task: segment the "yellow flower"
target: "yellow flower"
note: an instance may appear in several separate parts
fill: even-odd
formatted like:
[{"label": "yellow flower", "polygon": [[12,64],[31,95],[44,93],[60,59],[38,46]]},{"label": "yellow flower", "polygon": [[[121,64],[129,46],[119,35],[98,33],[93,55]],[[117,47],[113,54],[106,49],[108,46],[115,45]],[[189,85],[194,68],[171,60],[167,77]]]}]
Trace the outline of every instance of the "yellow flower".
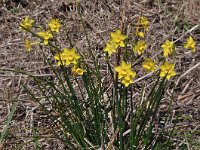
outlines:
[{"label": "yellow flower", "polygon": [[130,70],[131,70],[131,64],[126,64],[126,62],[122,61],[121,65],[116,67],[115,66],[115,71],[118,72],[118,78],[120,79],[127,75],[127,71]]},{"label": "yellow flower", "polygon": [[145,33],[140,31],[136,31],[136,35],[141,38],[144,38],[145,37]]},{"label": "yellow flower", "polygon": [[118,47],[114,42],[110,40],[110,41],[106,43],[106,47],[104,49],[105,52],[108,52],[109,57],[111,54],[116,52],[116,48]]},{"label": "yellow flower", "polygon": [[145,49],[147,48],[147,43],[146,45],[145,41],[138,41],[138,43],[134,46],[133,50],[136,54],[137,52],[139,56],[140,55],[143,54]]},{"label": "yellow flower", "polygon": [[26,28],[28,30],[30,30],[34,22],[34,20],[30,19],[29,20],[29,16],[26,16],[24,20],[23,18],[20,24],[21,27],[23,27],[22,29],[24,30],[23,28]]},{"label": "yellow flower", "polygon": [[48,23],[50,24],[48,24],[51,30],[52,31],[59,32],[60,27],[61,25],[59,20],[57,19],[53,19]]},{"label": "yellow flower", "polygon": [[65,64],[65,60],[63,58],[64,54],[63,56],[63,53],[59,53],[55,55],[54,58],[54,59],[58,61],[57,64],[59,67],[62,63],[63,66]]},{"label": "yellow flower", "polygon": [[31,43],[32,42],[28,39],[25,39],[25,50],[28,52],[30,52],[31,48],[32,45],[39,44],[41,42],[37,42]]},{"label": "yellow flower", "polygon": [[127,86],[128,88],[129,84],[133,83],[133,78],[135,78],[136,74],[136,72],[135,72],[130,69],[129,70],[128,69],[126,74],[122,79],[122,84],[124,84],[126,88]]},{"label": "yellow flower", "polygon": [[147,32],[148,30],[149,20],[148,22],[147,17],[142,16],[142,17],[139,18],[138,25],[143,27],[143,29],[144,27]]},{"label": "yellow flower", "polygon": [[193,53],[194,52],[196,51],[196,46],[195,48],[196,43],[193,39],[191,35],[190,37],[187,38],[187,43],[183,46],[187,49],[191,49]]},{"label": "yellow flower", "polygon": [[72,69],[73,76],[77,75],[75,74],[82,75],[83,75],[84,71],[85,73],[86,71],[80,68],[77,68],[75,65]]},{"label": "yellow flower", "polygon": [[27,52],[30,52],[31,48],[31,44],[30,40],[26,39],[25,40],[25,48]]},{"label": "yellow flower", "polygon": [[176,75],[176,73],[174,69],[175,65],[173,64],[171,64],[167,62],[164,63],[164,64],[160,66],[161,72],[160,73],[160,77],[165,77],[165,75],[168,80],[171,78],[171,77]]},{"label": "yellow flower", "polygon": [[123,83],[126,87],[130,84],[133,83],[133,78],[135,78],[136,74],[136,72],[132,71],[131,66],[131,64],[127,64],[126,62],[122,61],[122,64],[121,62],[120,66],[115,67],[115,71],[118,72],[118,78],[121,79],[122,79],[122,85]]},{"label": "yellow flower", "polygon": [[149,72],[153,72],[157,69],[156,68],[154,61],[152,59],[146,58],[144,62],[142,63],[143,69],[144,67],[146,71]]},{"label": "yellow flower", "polygon": [[177,50],[176,49],[174,46],[174,45],[173,41],[166,40],[164,44],[160,46],[163,48],[163,55],[166,59],[171,53],[172,55],[173,50]]},{"label": "yellow flower", "polygon": [[58,63],[57,61],[58,65],[62,65],[60,64],[67,65],[73,64],[75,65],[77,64],[77,60],[80,58],[80,54],[79,56],[75,51],[75,48],[70,49],[64,48],[63,52],[59,53],[54,56],[54,59],[58,61]]},{"label": "yellow flower", "polygon": [[128,87],[129,85],[133,83],[133,80],[125,77],[122,79],[122,84],[126,86],[124,87]]},{"label": "yellow flower", "polygon": [[75,48],[70,49],[64,48],[63,55],[63,60],[65,60],[65,65],[73,64],[76,65],[77,63],[77,61],[80,57],[80,55],[79,55],[75,52]]},{"label": "yellow flower", "polygon": [[125,47],[125,45],[124,41],[126,37],[126,36],[122,34],[120,30],[119,29],[114,32],[111,32],[111,39],[117,46],[118,48],[118,46]]},{"label": "yellow flower", "polygon": [[43,38],[45,46],[46,45],[48,44],[48,40],[52,38],[53,38],[53,36],[51,32],[49,31],[42,31],[38,33],[39,36]]}]

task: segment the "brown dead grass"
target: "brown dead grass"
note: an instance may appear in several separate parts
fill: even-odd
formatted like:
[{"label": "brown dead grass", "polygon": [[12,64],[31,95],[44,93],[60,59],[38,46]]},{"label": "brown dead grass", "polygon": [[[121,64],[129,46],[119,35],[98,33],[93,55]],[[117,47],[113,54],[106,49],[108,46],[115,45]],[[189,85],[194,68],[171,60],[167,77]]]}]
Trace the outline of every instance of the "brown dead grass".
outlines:
[{"label": "brown dead grass", "polygon": [[[73,2],[62,0],[61,1],[49,0],[43,1],[39,0],[31,1],[29,0],[26,7],[23,5],[14,1],[10,2],[6,0],[0,3],[0,36],[0,68],[19,69],[26,70],[36,74],[44,75],[48,74],[48,65],[45,65],[38,48],[36,46],[30,54],[24,52],[24,38],[27,36],[20,31],[18,25],[20,21],[24,16],[29,15],[37,22],[45,27],[48,20],[53,17],[63,18],[63,32],[59,38],[60,47],[69,47],[69,43],[65,38],[65,33],[68,33],[73,42],[87,58],[88,62],[92,62],[87,49],[86,39],[83,35],[83,30]],[[16,100],[20,102],[11,125],[7,139],[1,149],[8,149],[19,148],[21,144],[24,144],[23,149],[34,149],[33,142],[29,142],[35,134],[45,137],[40,142],[42,149],[64,149],[62,144],[56,139],[51,131],[49,126],[53,125],[53,123],[26,94],[23,90],[22,85],[26,84],[33,89],[35,85],[30,79],[12,72],[4,72],[0,71],[0,132],[3,128],[11,105]],[[126,1],[125,18],[125,22],[127,27],[127,31],[132,32],[131,24],[134,24],[140,15],[147,16],[151,24],[149,33],[147,37],[149,46],[148,55],[155,56],[160,49],[160,45],[168,38],[176,40],[185,32],[200,22],[200,5],[198,0],[179,1],[167,0],[159,5],[155,3],[149,3],[144,1],[140,2],[134,2],[130,0]],[[119,27],[121,18],[120,13],[122,7],[119,0],[113,0],[109,1],[105,0],[100,1],[96,0],[82,0],[81,3],[86,28],[89,34],[92,47],[95,53],[103,63],[102,50],[109,37],[110,32]],[[173,103],[172,117],[171,124],[176,116],[180,115],[176,128],[178,130],[183,129],[191,132],[184,132],[188,135],[193,133],[192,139],[200,141],[199,133],[200,113],[200,93],[198,92],[200,88],[200,67],[197,67],[181,78],[176,90],[178,98]],[[179,76],[200,62],[200,48],[198,43],[197,51],[194,55],[182,48],[182,39],[177,41],[177,69]],[[182,139],[174,139],[180,144],[188,144],[192,149],[196,145],[192,142],[186,143],[184,135]],[[200,44],[200,27],[190,33],[194,36]],[[152,79],[138,81],[137,86],[138,88],[142,82],[147,88],[153,81]],[[162,106],[161,114],[166,111],[165,104],[169,103],[169,98],[165,97],[165,102]],[[135,70],[138,70],[138,76],[141,77],[143,73],[137,65]],[[101,72],[106,72],[105,66]],[[110,82],[105,77],[104,82]],[[35,132],[32,128],[34,127],[38,129]]]}]

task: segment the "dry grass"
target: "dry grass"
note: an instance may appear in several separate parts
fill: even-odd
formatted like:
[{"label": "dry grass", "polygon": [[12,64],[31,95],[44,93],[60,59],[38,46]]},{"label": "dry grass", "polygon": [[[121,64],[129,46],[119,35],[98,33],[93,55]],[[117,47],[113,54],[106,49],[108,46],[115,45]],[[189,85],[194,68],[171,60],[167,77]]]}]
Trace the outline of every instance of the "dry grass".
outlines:
[{"label": "dry grass", "polygon": [[[127,28],[128,33],[133,32],[132,26],[137,19],[141,15],[147,16],[151,24],[149,33],[147,37],[148,41],[148,55],[155,56],[160,50],[160,45],[168,38],[177,40],[177,70],[179,74],[177,77],[186,72],[188,73],[181,77],[176,90],[177,95],[171,110],[172,117],[169,121],[169,127],[173,125],[176,116],[180,116],[177,123],[176,130],[185,130],[185,135],[183,134],[182,138],[173,138],[179,144],[184,144],[189,148],[194,149],[195,146],[200,146],[197,142],[200,142],[199,130],[200,118],[200,66],[193,68],[200,60],[200,48],[198,43],[197,51],[193,56],[182,48],[182,39],[179,39],[184,33],[200,22],[200,2],[197,0],[180,1],[167,0],[159,4],[155,2],[153,3],[145,1],[139,2],[134,2],[127,0],[125,4],[125,14],[124,18]],[[47,0],[43,1],[39,0],[25,2],[24,0],[19,3],[14,0],[5,0],[0,2],[0,68],[20,69],[29,71],[39,75],[45,75],[49,74],[48,65],[45,65],[43,58],[41,58],[40,51],[35,47],[30,54],[24,52],[24,39],[25,35],[19,29],[18,25],[21,19],[27,15],[32,16],[36,22],[40,23],[44,28],[49,18],[56,17],[63,19],[63,32],[59,38],[60,47],[69,47],[69,43],[65,38],[65,33],[68,33],[74,44],[87,56],[87,50],[86,39],[83,35],[83,30],[73,2],[62,0],[58,1],[52,0]],[[34,83],[26,77],[9,72],[4,72],[0,71],[0,132],[3,128],[11,105],[14,100],[20,102],[11,125],[7,139],[1,149],[10,149],[19,148],[21,144],[28,143],[23,146],[23,149],[34,149],[34,145],[31,141],[34,135],[38,135],[44,138],[40,142],[42,149],[64,149],[62,144],[55,138],[50,129],[53,123],[27,95],[23,90],[22,86],[26,84],[34,90]],[[89,34],[92,47],[100,60],[103,59],[102,54],[102,50],[109,36],[109,33],[120,26],[121,17],[120,12],[122,7],[119,0],[104,0],[100,1],[96,0],[82,0],[81,3],[86,28]],[[200,27],[188,33],[193,35],[200,44]],[[137,81],[136,86],[139,90],[142,81],[146,88],[151,84],[152,79]],[[164,116],[166,109],[166,104],[170,103],[167,96],[164,101],[159,115]],[[137,65],[136,66],[140,78],[143,74]],[[102,66],[102,72],[106,72],[106,68]],[[88,54],[87,61],[92,62]],[[105,78],[104,81],[108,84],[109,80]]]}]

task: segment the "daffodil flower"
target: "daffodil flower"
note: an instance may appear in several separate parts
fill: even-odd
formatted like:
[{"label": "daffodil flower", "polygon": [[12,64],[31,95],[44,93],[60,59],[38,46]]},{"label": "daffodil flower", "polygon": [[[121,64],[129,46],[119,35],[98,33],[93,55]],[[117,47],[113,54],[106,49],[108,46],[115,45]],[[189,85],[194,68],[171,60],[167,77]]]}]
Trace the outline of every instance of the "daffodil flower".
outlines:
[{"label": "daffodil flower", "polygon": [[138,41],[138,43],[134,46],[133,51],[139,55],[143,54],[145,49],[147,48],[147,43],[146,45],[145,41]]},{"label": "daffodil flower", "polygon": [[31,48],[31,44],[30,40],[26,39],[25,40],[25,48],[27,52],[30,52]]},{"label": "daffodil flower", "polygon": [[48,23],[50,24],[48,24],[51,30],[52,31],[59,32],[60,27],[61,25],[59,20],[57,19],[53,19]]},{"label": "daffodil flower", "polygon": [[48,44],[48,40],[52,38],[53,38],[53,36],[51,32],[49,31],[41,31],[37,34],[42,38],[43,38],[45,46],[46,45]]},{"label": "daffodil flower", "polygon": [[133,83],[133,78],[135,78],[136,74],[136,72],[132,71],[131,66],[131,64],[127,64],[125,61],[121,61],[123,62],[120,64],[120,66],[115,67],[115,71],[118,72],[118,78],[121,79],[122,79],[122,85],[123,83],[126,87],[130,84]]},{"label": "daffodil flower", "polygon": [[76,65],[77,63],[77,61],[80,57],[81,56],[77,54],[75,50],[75,48],[70,49],[64,48],[63,52],[59,53],[54,56],[54,60],[55,58],[58,62],[58,65],[62,65],[60,64],[67,65],[73,64]]},{"label": "daffodil flower", "polygon": [[55,60],[57,60],[57,64],[58,66],[63,65],[65,64],[65,60],[63,58],[64,54],[63,56],[63,53],[57,53],[54,57]]},{"label": "daffodil flower", "polygon": [[126,87],[127,87],[134,82],[133,81],[133,80],[128,77],[129,78],[125,77],[124,77],[121,82],[122,82],[122,84]]},{"label": "daffodil flower", "polygon": [[126,38],[126,36],[122,34],[120,30],[119,29],[117,30],[116,31],[111,33],[111,39],[116,45],[121,47],[125,47],[125,45],[124,41]]},{"label": "daffodil flower", "polygon": [[119,72],[118,73],[118,78],[120,79],[127,75],[127,71],[131,69],[131,64],[128,64],[124,61],[123,60],[120,66],[115,67],[115,71]]},{"label": "daffodil flower", "polygon": [[145,37],[145,33],[141,31],[136,31],[136,36],[141,37],[139,38],[144,38]]},{"label": "daffodil flower", "polygon": [[195,47],[196,43],[192,37],[193,36],[191,36],[187,38],[187,43],[183,46],[187,49],[191,49],[193,53],[194,52],[196,51],[196,45]]},{"label": "daffodil flower", "polygon": [[[23,18],[20,24],[21,27],[24,27],[22,28],[24,31],[26,29],[29,30],[30,30],[34,22],[34,20],[30,19],[29,20],[29,16],[26,16],[24,20]],[[23,28],[26,28],[24,29]]]},{"label": "daffodil flower", "polygon": [[173,41],[166,40],[164,44],[161,45],[161,46],[163,49],[163,55],[166,59],[169,55],[171,55],[174,50],[176,50],[176,47],[175,49]]},{"label": "daffodil flower", "polygon": [[31,50],[31,46],[37,44],[41,43],[39,42],[34,42],[30,43],[32,42],[28,39],[25,39],[25,50],[28,52],[32,51]]},{"label": "daffodil flower", "polygon": [[127,87],[132,83],[133,83],[133,78],[135,78],[136,74],[136,72],[135,72],[130,69],[129,70],[128,69],[126,74],[122,79],[122,84],[126,85],[124,86]]},{"label": "daffodil flower", "polygon": [[86,73],[86,71],[82,69],[75,66],[72,68],[72,71],[74,77],[76,74],[82,76],[85,71]]},{"label": "daffodil flower", "polygon": [[142,64],[143,68],[148,72],[154,72],[156,70],[156,66],[153,60],[148,58],[146,58],[144,62]]},{"label": "daffodil flower", "polygon": [[73,64],[76,65],[77,63],[77,61],[80,57],[81,56],[77,54],[75,50],[75,48],[70,49],[64,48],[63,54],[63,58],[65,61],[65,65]]},{"label": "daffodil flower", "polygon": [[109,56],[113,54],[111,53],[115,53],[118,46],[117,47],[116,43],[111,40],[110,41],[106,43],[106,48],[105,46],[104,50],[106,53],[107,51]]},{"label": "daffodil flower", "polygon": [[173,64],[171,64],[167,62],[164,63],[164,64],[160,66],[160,71],[161,69],[160,73],[160,77],[166,77],[169,81],[171,77],[176,75],[176,73],[174,69],[175,65]]},{"label": "daffodil flower", "polygon": [[141,26],[146,30],[144,31],[148,31],[149,20],[148,22],[147,17],[143,16],[142,15],[139,19],[138,24],[140,26]]}]

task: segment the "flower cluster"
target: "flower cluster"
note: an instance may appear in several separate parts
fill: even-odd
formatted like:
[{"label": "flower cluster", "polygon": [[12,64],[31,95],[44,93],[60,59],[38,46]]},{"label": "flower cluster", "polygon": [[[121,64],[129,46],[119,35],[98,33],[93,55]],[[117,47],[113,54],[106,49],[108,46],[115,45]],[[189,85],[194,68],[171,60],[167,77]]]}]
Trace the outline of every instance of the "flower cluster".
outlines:
[{"label": "flower cluster", "polygon": [[135,43],[137,44],[133,45],[133,50],[136,54],[141,55],[142,55],[147,47],[147,45],[145,41],[144,40],[140,40],[141,37],[142,39],[145,38],[145,35],[148,30],[149,23],[146,17],[142,16],[141,16],[138,21],[138,23],[136,27],[136,38],[137,36]]},{"label": "flower cluster", "polygon": [[104,47],[104,51],[108,53],[109,56],[113,54],[111,53],[115,53],[117,48],[120,46],[121,47],[125,47],[125,45],[124,40],[126,39],[126,35],[123,35],[119,29],[114,32],[111,32],[111,37],[109,41],[107,43],[105,49]]},{"label": "flower cluster", "polygon": [[[176,75],[176,73],[174,69],[175,65],[176,64],[170,64],[170,63],[166,61],[166,62],[162,63],[164,64],[160,66],[160,77],[165,77],[169,80],[171,77]],[[174,42],[172,41],[166,40],[164,44],[161,45],[161,46],[163,49],[163,55],[166,59],[167,58],[176,51],[176,47],[174,46]],[[196,43],[192,37],[193,36],[191,36],[187,38],[187,43],[183,46],[187,49],[191,49],[193,53],[194,52],[196,51]]]},{"label": "flower cluster", "polygon": [[79,74],[77,75],[84,75],[82,74],[86,71],[78,67],[77,66],[79,58],[80,60],[80,55],[76,53],[75,48],[70,49],[64,48],[64,50],[60,53],[56,54],[54,57],[55,60],[57,60],[57,64],[60,66],[61,65],[65,65],[67,66],[72,64],[73,66],[72,71],[73,75]]},{"label": "flower cluster", "polygon": [[[128,44],[128,39],[126,35],[125,36],[119,28],[113,32],[111,32],[110,39],[106,44],[105,48],[103,49],[110,57],[114,53],[116,53],[118,48],[120,47],[124,48],[126,46],[126,52],[121,51],[126,55],[119,66],[115,67],[115,71],[116,71],[118,75],[118,79],[120,79],[122,83],[127,87],[131,84],[136,76],[136,72],[132,70],[132,63],[125,63],[131,58],[135,58],[128,54],[141,56],[141,58],[148,46],[144,40],[145,36],[149,29],[149,22],[147,17],[141,16],[138,21],[136,25],[136,36],[133,47],[133,50],[129,52],[129,45],[125,46],[125,42],[126,38]],[[174,42],[167,39],[161,46],[163,53],[164,60],[160,65],[155,63],[153,59],[148,58],[144,58],[144,63],[143,61],[142,66],[146,72],[156,72],[159,68],[160,72],[159,73],[160,77],[166,77],[166,79],[170,80],[170,78],[176,75],[176,71],[174,70],[175,66],[175,62],[170,63],[169,57],[173,54],[175,55],[176,49]],[[61,24],[59,19],[51,19],[48,23],[48,28],[40,30],[37,34],[33,31],[32,31],[32,27],[35,21],[31,19],[27,16],[20,22],[20,28],[25,31],[31,32],[31,33],[35,33],[35,37],[39,37],[43,42],[32,42],[28,39],[25,39],[25,48],[29,53],[32,45],[44,43],[45,47],[46,45],[52,46],[55,40],[49,41],[49,40],[54,38],[56,34],[60,32]],[[79,69],[80,64],[79,60],[81,56],[76,52],[75,48],[70,49],[64,48],[64,50],[55,54],[54,58],[57,62],[58,66],[62,65],[63,66],[67,66],[72,65],[72,70],[73,75],[82,75],[86,71],[80,68]],[[194,53],[196,50],[196,42],[191,35],[186,40],[188,41],[183,45],[187,49],[191,49]],[[59,48],[56,49],[59,50]]]},{"label": "flower cluster", "polygon": [[[141,55],[146,51],[144,50],[148,47],[145,41],[139,39],[145,37],[145,33],[148,32],[148,28],[149,24],[147,18],[142,16],[141,18],[140,16],[136,29],[136,35],[138,38],[136,39],[136,43],[133,47],[133,50],[135,54]],[[122,61],[121,65],[116,67],[115,66],[115,70],[118,74],[118,79],[121,79],[122,85],[123,83],[126,87],[133,83],[133,78],[135,78],[136,74],[136,72],[132,71],[131,68],[131,64],[126,64],[125,61]],[[124,37],[120,39],[121,34],[120,30],[115,31],[117,32],[111,33],[111,38],[112,40],[107,43],[105,48],[104,51],[108,52],[109,56],[110,55],[115,52],[116,52],[116,48],[119,46],[124,47],[123,39],[124,41],[125,37]],[[166,77],[166,79],[170,80],[170,78],[176,75],[176,71],[174,70],[175,66],[175,64],[173,63],[169,63],[169,62],[165,60],[160,66],[159,68],[160,72],[160,77]],[[176,48],[173,41],[167,40],[166,40],[164,44],[160,45],[163,50],[163,54],[164,58],[168,58],[171,54],[175,54]],[[154,60],[149,58],[145,58],[145,60],[142,64],[142,66],[145,70],[147,72],[154,72],[157,70],[157,66],[154,61]],[[191,49],[194,53],[196,49],[195,45],[196,43],[191,36],[187,39],[187,43],[183,46],[187,49]],[[115,41],[112,39],[114,39],[117,41],[113,42],[111,41]]]},{"label": "flower cluster", "polygon": [[41,31],[37,34],[43,39],[45,45],[49,45],[48,44],[49,39],[53,38],[53,32],[59,32],[61,25],[58,19],[52,19],[48,24],[50,29],[46,31]]},{"label": "flower cluster", "polygon": [[[61,52],[57,53],[54,57],[55,60],[57,60],[57,64],[60,66],[61,65],[67,66],[72,64],[73,66],[71,71],[72,71],[73,76],[78,75],[84,75],[82,74],[86,71],[78,67],[81,64],[78,64],[78,60],[80,59],[80,55],[77,54],[75,50],[75,48],[70,49],[64,48],[65,49]],[[39,31],[36,35],[42,39],[43,42],[45,46],[48,45],[52,46],[49,44],[49,40],[53,38],[54,38],[55,32],[57,33],[60,32],[61,23],[60,22],[58,19],[51,19],[48,24],[49,28],[45,31],[46,30]],[[26,16],[25,19],[22,19],[20,26],[22,30],[34,32],[35,31],[31,31],[32,25],[33,27],[34,20],[30,19],[29,20],[29,16]],[[31,46],[37,44],[41,44],[41,42],[32,42],[28,39],[25,39],[25,48],[27,52],[30,52],[31,48]],[[59,49],[58,47],[57,49]]]},{"label": "flower cluster", "polygon": [[148,17],[143,16],[142,15],[139,19],[138,25],[142,27],[147,31],[148,31],[149,22],[147,18]]},{"label": "flower cluster", "polygon": [[[59,32],[61,25],[61,24],[58,19],[53,19],[47,24],[49,25],[49,29],[46,31],[42,31],[38,32],[38,36],[43,40],[44,44],[44,45],[48,45],[49,41],[49,39],[52,39],[53,37],[53,32]],[[24,20],[23,18],[20,24],[20,28],[23,28],[21,29],[25,31],[27,30],[31,30],[32,26],[33,26],[34,20],[30,19],[29,20],[29,16],[26,16]],[[29,41],[25,40],[25,46],[28,52],[29,50],[30,52],[31,45]]]},{"label": "flower cluster", "polygon": [[133,83],[133,78],[135,78],[136,74],[136,72],[134,71],[132,71],[131,66],[131,64],[127,64],[126,62],[122,61],[122,64],[121,62],[120,66],[115,67],[115,71],[118,72],[118,78],[121,79],[122,79],[122,84],[124,84],[127,88],[129,85],[129,84]]},{"label": "flower cluster", "polygon": [[80,57],[81,56],[77,54],[75,50],[75,48],[70,49],[64,48],[64,50],[60,53],[59,53],[54,56],[55,60],[59,61],[58,62],[58,65],[67,65],[65,66],[72,64],[76,65],[77,63],[77,61]]},{"label": "flower cluster", "polygon": [[[167,62],[164,62],[160,67],[160,77],[166,77],[169,81],[170,79],[170,78],[176,75],[176,73],[174,69],[175,65]],[[157,69],[155,64],[153,60],[148,58],[146,58],[144,62],[142,64],[143,68],[148,72],[155,72],[156,70]]]}]

